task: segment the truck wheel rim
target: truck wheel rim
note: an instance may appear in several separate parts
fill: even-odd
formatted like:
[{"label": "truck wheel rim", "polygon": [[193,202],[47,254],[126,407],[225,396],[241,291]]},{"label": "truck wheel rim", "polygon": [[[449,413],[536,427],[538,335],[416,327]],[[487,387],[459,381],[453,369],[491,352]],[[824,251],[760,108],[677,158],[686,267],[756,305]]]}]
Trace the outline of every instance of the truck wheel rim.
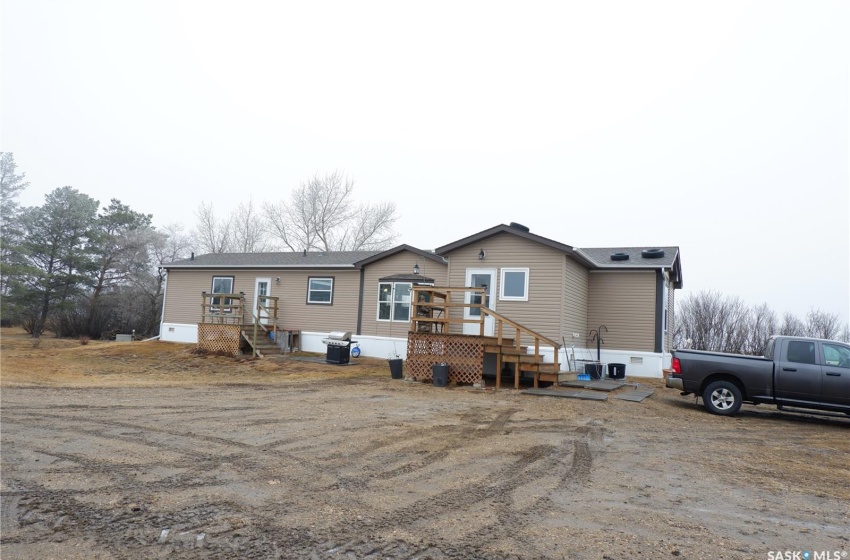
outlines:
[{"label": "truck wheel rim", "polygon": [[712,393],[711,398],[712,404],[719,409],[728,409],[732,407],[735,401],[734,395],[726,388],[716,390]]}]

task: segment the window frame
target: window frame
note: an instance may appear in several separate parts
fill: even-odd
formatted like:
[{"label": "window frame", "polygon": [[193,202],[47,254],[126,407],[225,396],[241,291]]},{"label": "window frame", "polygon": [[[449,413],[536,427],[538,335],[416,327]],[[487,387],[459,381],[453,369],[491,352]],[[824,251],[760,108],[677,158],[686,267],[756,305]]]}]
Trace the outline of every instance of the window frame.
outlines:
[{"label": "window frame", "polygon": [[[211,282],[211,289],[210,294],[231,294],[235,293],[235,276],[213,275]],[[232,298],[211,297],[210,302],[210,313],[230,313],[233,309],[224,307],[232,305]],[[230,291],[222,292],[216,292],[215,290],[216,280],[224,280],[230,280]]]},{"label": "window frame", "polygon": [[[308,276],[306,300],[306,305],[333,305],[333,300],[335,280],[335,276]],[[330,281],[330,290],[316,290],[312,289],[312,280],[317,280]],[[325,293],[329,293],[329,301],[312,301],[311,297],[314,292]]]},{"label": "window frame", "polygon": [[[409,323],[412,306],[412,288],[416,285],[424,285],[415,283],[411,281],[401,281],[399,282],[378,282],[378,289],[376,315],[376,321],[384,323],[400,322],[401,323]],[[395,309],[397,304],[404,304],[405,302],[396,300],[396,286],[400,284],[409,286],[409,293],[410,301],[406,302],[408,311],[407,318],[402,320],[396,318]],[[390,299],[387,301],[381,301],[381,290],[383,285],[390,285]],[[381,319],[381,305],[388,305],[390,310],[389,319]]]},{"label": "window frame", "polygon": [[[528,301],[529,297],[530,273],[530,268],[526,267],[504,267],[500,269],[499,276],[499,301]],[[517,273],[521,272],[525,274],[524,283],[524,296],[505,296],[505,281],[506,273]]]}]

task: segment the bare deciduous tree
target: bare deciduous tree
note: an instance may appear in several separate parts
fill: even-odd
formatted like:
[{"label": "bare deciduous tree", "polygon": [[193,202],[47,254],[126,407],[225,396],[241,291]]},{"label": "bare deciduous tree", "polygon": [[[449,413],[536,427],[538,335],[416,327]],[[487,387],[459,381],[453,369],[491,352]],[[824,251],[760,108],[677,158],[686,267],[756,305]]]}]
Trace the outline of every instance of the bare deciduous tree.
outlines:
[{"label": "bare deciduous tree", "polygon": [[266,214],[272,234],[289,250],[375,250],[389,247],[397,236],[392,228],[397,219],[396,208],[392,201],[375,204],[355,204],[352,197],[355,182],[338,171],[322,176],[317,174],[294,190],[288,203],[282,202],[268,207]]},{"label": "bare deciduous tree", "polygon": [[788,336],[805,336],[806,331],[805,326],[801,320],[796,316],[789,312],[786,312],[783,316],[783,321],[778,334]]},{"label": "bare deciduous tree", "polygon": [[695,294],[683,299],[677,310],[675,338],[677,347],[687,344],[693,348],[729,352],[740,351],[746,344],[746,328],[741,327],[747,323],[747,308],[738,297],[726,296],[714,291],[708,291]]},{"label": "bare deciduous tree", "polygon": [[194,212],[197,220],[194,235],[198,250],[204,253],[223,253],[232,251],[232,218],[220,219],[216,216],[212,203],[202,202]]},{"label": "bare deciduous tree", "polygon": [[163,235],[159,242],[153,247],[152,252],[156,266],[172,262],[176,260],[188,257],[191,251],[193,240],[191,235],[184,232],[184,226],[179,223],[173,223],[162,227],[160,231]]},{"label": "bare deciduous tree", "polygon": [[755,355],[763,355],[770,337],[777,333],[777,322],[776,315],[772,309],[765,303],[751,309],[748,318],[748,323],[746,329],[746,341],[741,353]]},{"label": "bare deciduous tree", "polygon": [[813,309],[809,312],[805,323],[791,313],[785,313],[780,324],[774,311],[766,304],[750,307],[745,304],[737,297],[711,291],[694,293],[677,302],[674,347],[755,355],[762,355],[771,336],[776,334],[792,336],[808,336],[835,340],[850,339],[850,325],[841,326],[839,315]]},{"label": "bare deciduous tree", "polygon": [[807,336],[824,339],[836,339],[839,335],[841,331],[840,319],[838,314],[832,314],[816,309],[811,309],[808,313],[806,319],[805,331]]},{"label": "bare deciduous tree", "polygon": [[250,253],[257,252],[264,252],[270,250],[271,246],[269,242],[265,215],[256,209],[251,198],[246,202],[241,202],[233,212],[230,219],[232,238],[232,250],[236,252]]}]

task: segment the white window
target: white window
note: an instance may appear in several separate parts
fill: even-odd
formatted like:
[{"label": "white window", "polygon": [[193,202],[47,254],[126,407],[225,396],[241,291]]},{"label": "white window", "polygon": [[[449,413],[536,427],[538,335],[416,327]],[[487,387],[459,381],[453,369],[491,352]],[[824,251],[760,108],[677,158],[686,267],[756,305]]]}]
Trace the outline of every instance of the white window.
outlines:
[{"label": "white window", "polygon": [[332,305],[333,285],[334,280],[332,277],[322,278],[312,277],[308,279],[308,285],[307,304],[313,304]]},{"label": "white window", "polygon": [[[233,294],[234,277],[230,276],[226,277],[214,276],[212,280],[212,294]],[[211,302],[213,306],[227,305],[231,305],[232,301],[230,298],[224,298],[224,302],[220,297],[214,297]],[[230,309],[221,309],[218,307],[211,308],[211,312],[230,312]]]},{"label": "white window", "polygon": [[500,291],[500,300],[528,301],[529,268],[501,268]]},{"label": "white window", "polygon": [[412,283],[408,282],[384,282],[379,283],[377,320],[382,321],[408,322],[410,319],[410,308]]}]

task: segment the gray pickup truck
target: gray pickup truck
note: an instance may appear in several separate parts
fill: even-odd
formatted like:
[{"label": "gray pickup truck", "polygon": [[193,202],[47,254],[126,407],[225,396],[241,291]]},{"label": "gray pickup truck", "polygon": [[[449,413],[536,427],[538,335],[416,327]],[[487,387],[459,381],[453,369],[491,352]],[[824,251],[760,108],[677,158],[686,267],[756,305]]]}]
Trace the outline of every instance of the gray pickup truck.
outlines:
[{"label": "gray pickup truck", "polygon": [[710,412],[720,415],[735,415],[744,402],[755,404],[769,403],[777,406],[850,413],[850,345],[836,341],[786,336],[772,336],[762,357],[691,350],[673,350],[672,373],[667,376],[666,386],[681,390],[683,395],[694,394],[702,397],[704,405]]}]

